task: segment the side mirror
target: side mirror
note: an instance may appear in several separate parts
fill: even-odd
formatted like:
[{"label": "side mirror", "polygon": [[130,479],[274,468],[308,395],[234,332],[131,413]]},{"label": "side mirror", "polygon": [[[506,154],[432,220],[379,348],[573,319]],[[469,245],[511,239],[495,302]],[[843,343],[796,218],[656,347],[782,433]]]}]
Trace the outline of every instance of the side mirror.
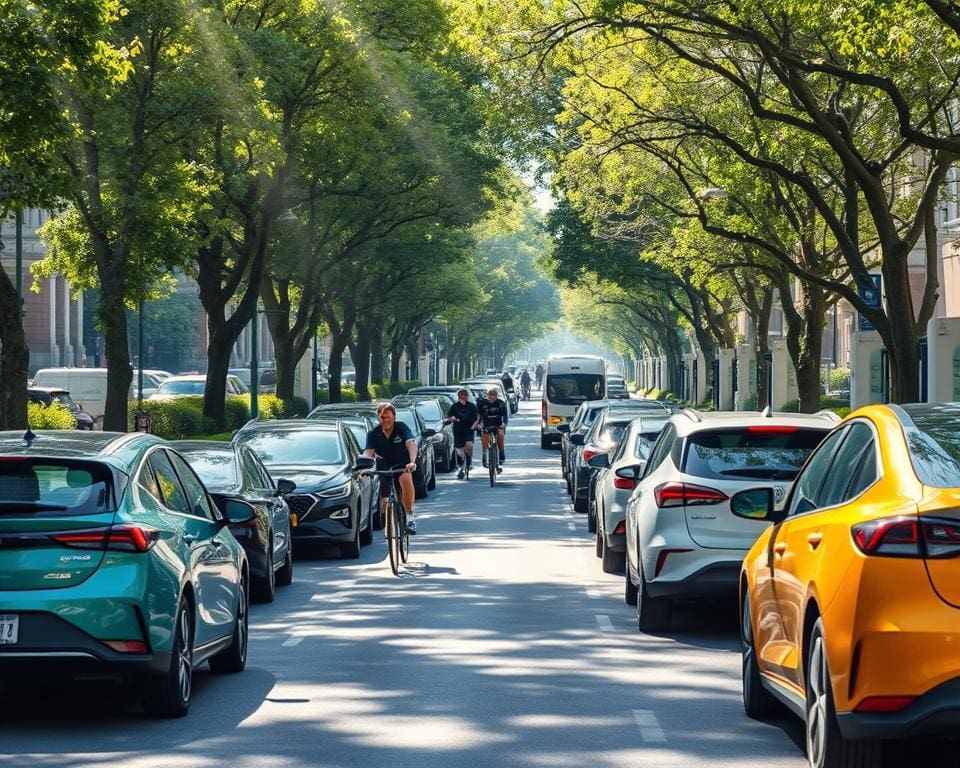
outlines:
[{"label": "side mirror", "polygon": [[610,465],[609,454],[605,453],[599,453],[591,457],[587,463],[591,468],[608,468]]},{"label": "side mirror", "polygon": [[276,481],[277,495],[283,496],[291,493],[295,491],[297,486],[292,480],[282,478]]},{"label": "side mirror", "polygon": [[741,491],[733,495],[730,500],[731,511],[737,516],[747,519],[763,521],[770,521],[774,512],[774,490],[769,487],[761,487]]},{"label": "side mirror", "polygon": [[576,446],[583,446],[585,442],[585,436],[581,434],[570,434],[569,439],[570,443]]},{"label": "side mirror", "polygon": [[254,507],[247,502],[240,499],[232,498],[224,498],[220,507],[224,515],[226,523],[232,525],[240,525],[251,522],[256,519],[256,511]]},{"label": "side mirror", "polygon": [[356,461],[354,468],[355,471],[364,471],[374,469],[376,463],[374,459],[366,456],[360,456]]},{"label": "side mirror", "polygon": [[429,428],[428,428],[423,431],[423,436],[429,438],[434,436],[437,434],[436,430]]},{"label": "side mirror", "polygon": [[570,433],[570,426],[567,422],[556,426],[557,431],[561,433]]}]

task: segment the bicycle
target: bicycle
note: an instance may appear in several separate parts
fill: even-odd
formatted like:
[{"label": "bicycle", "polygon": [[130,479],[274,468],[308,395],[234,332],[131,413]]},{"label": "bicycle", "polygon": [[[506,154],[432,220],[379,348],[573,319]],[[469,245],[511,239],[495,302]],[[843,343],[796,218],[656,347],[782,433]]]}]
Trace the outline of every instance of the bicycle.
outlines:
[{"label": "bicycle", "polygon": [[522,383],[521,386],[522,399],[529,401],[531,398],[531,388],[530,381],[526,383]]},{"label": "bicycle", "polygon": [[500,427],[484,427],[482,431],[490,436],[487,451],[487,465],[489,473],[490,487],[495,486],[499,468],[499,450],[496,438]]},{"label": "bicycle", "polygon": [[374,470],[375,461],[366,457],[361,457],[357,464],[357,469],[379,477],[387,477],[391,479],[386,507],[383,511],[384,531],[388,547],[388,551],[391,568],[394,575],[399,575],[399,568],[401,564],[407,562],[409,551],[409,533],[407,529],[407,513],[397,494],[395,479],[407,471],[405,467],[396,467],[386,470]]}]

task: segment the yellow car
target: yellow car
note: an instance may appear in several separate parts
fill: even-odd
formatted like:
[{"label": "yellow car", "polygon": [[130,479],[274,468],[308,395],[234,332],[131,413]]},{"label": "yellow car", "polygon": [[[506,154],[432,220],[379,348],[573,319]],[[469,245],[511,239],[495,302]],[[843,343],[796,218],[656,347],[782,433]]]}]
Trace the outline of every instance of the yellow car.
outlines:
[{"label": "yellow car", "polygon": [[744,709],[750,717],[765,717],[781,703],[805,720],[807,757],[813,768],[880,765],[885,741],[920,733],[953,734],[960,723],[960,403],[869,406],[856,411],[835,428],[805,463],[782,510],[775,509],[772,488],[752,488],[736,494],[730,501],[735,515],[775,523],[762,533],[744,560],[740,582]]}]

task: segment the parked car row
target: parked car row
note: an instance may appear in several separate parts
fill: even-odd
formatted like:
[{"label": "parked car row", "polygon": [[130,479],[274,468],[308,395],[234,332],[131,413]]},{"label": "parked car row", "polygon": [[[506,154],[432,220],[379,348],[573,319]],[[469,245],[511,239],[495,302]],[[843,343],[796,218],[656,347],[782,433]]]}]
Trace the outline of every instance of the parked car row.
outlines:
[{"label": "parked car row", "polygon": [[[583,404],[565,437],[570,443],[564,462],[572,486],[584,479],[590,486],[591,517],[596,519],[596,550],[606,572],[623,571],[625,601],[635,608],[640,632],[667,632],[676,601],[739,595],[743,707],[750,717],[765,718],[789,712],[803,720],[808,763],[816,768],[882,765],[891,740],[919,734],[950,737],[960,719],[960,660],[955,652],[960,562],[960,404],[872,405],[839,421],[833,414],[703,413],[687,410],[665,417],[638,415],[622,430],[608,428],[620,417],[614,406]],[[580,427],[590,409],[597,411],[587,432]],[[591,466],[591,475],[573,476],[573,467]]]}]

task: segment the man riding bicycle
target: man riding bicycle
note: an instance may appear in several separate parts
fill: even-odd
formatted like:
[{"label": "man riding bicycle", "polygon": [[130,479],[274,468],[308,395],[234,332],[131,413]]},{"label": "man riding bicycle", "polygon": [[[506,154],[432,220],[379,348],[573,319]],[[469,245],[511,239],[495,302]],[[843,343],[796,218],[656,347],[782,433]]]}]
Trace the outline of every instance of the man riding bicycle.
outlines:
[{"label": "man riding bicycle", "polygon": [[[495,432],[497,445],[499,453],[499,464],[503,464],[505,460],[504,442],[505,436],[505,430],[508,420],[509,406],[498,397],[498,389],[490,388],[487,394],[487,399],[478,401],[479,413],[478,426],[482,427],[481,437],[483,450],[483,466],[488,467],[487,454],[491,432]],[[498,464],[497,470],[498,474],[502,470]]]},{"label": "man riding bicycle", "polygon": [[530,399],[531,379],[528,369],[524,369],[520,376],[521,387],[524,399],[528,400]]},{"label": "man riding bicycle", "polygon": [[470,401],[468,389],[460,388],[457,393],[458,400],[449,409],[447,420],[453,424],[454,447],[456,451],[457,463],[460,469],[456,478],[464,479],[469,472],[471,466],[474,441],[474,432],[479,416],[477,407]]},{"label": "man riding bicycle", "polygon": [[[381,403],[377,408],[377,413],[380,424],[367,433],[364,455],[378,460],[378,470],[385,470],[403,465],[407,471],[395,478],[399,485],[402,502],[408,516],[407,529],[410,534],[416,534],[416,524],[413,518],[414,512],[415,490],[411,473],[416,469],[417,449],[416,441],[410,429],[406,424],[397,421],[395,407],[389,403]],[[390,491],[389,483],[394,481],[387,477],[381,477],[380,497],[382,510],[385,510]]]}]

